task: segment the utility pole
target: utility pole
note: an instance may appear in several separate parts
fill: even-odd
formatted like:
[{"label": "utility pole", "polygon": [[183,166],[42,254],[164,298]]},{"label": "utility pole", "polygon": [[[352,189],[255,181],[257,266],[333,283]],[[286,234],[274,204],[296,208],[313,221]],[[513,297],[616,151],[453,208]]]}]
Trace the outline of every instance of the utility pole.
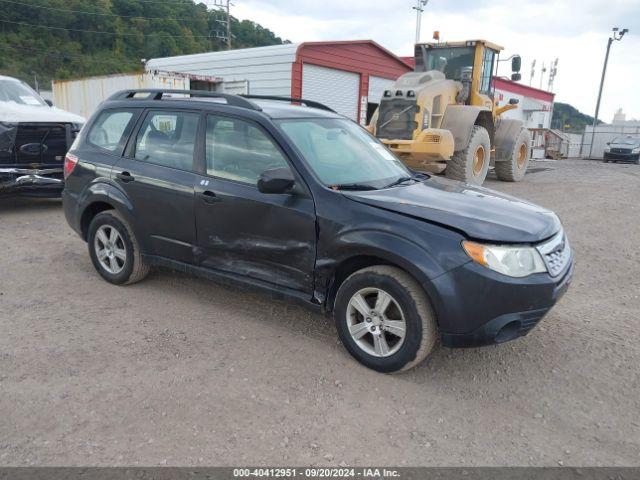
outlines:
[{"label": "utility pole", "polygon": [[540,79],[540,89],[541,91],[543,86],[544,74],[545,74],[547,70],[544,61],[542,64]]},{"label": "utility pole", "polygon": [[424,8],[427,4],[429,0],[417,0],[416,6],[412,7],[416,12],[416,26],[415,39],[415,43],[420,43],[421,19]]},{"label": "utility pole", "polygon": [[230,0],[226,0],[226,22],[227,46],[227,50],[231,50],[232,46],[231,27],[230,6]]},{"label": "utility pole", "polygon": [[230,12],[231,2],[230,0],[213,0],[213,7],[217,8],[220,13],[224,13],[225,18],[221,20],[217,18],[214,19],[216,23],[221,23],[225,25],[225,33],[215,30],[216,38],[226,40],[227,49],[230,50],[232,47],[231,20]]},{"label": "utility pole", "polygon": [[557,68],[559,59],[557,57],[554,62],[551,63],[549,75],[548,86],[548,92],[552,92],[554,81],[557,74]]},{"label": "utility pole", "polygon": [[601,80],[599,88],[594,119],[592,127],[592,132],[590,149],[589,158],[591,158],[595,136],[595,131],[598,121],[599,112],[605,77],[611,46],[614,41],[620,41],[629,30],[625,28],[621,30],[618,26],[612,29],[613,35],[608,38],[608,39],[604,63],[603,66]]},{"label": "utility pole", "polygon": [[534,78],[535,72],[536,60],[535,58],[532,62],[531,67],[530,79],[529,86],[532,86],[532,83]]}]

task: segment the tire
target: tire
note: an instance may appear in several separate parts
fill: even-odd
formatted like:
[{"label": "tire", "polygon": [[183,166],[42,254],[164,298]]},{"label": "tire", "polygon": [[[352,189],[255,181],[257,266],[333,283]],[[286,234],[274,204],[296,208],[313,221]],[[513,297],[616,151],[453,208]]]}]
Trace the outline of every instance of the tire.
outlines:
[{"label": "tire", "polygon": [[524,178],[531,156],[530,148],[532,136],[529,130],[523,127],[518,134],[515,140],[512,152],[509,157],[503,160],[495,162],[495,171],[498,178],[503,181],[515,182],[520,181]]},{"label": "tire", "polygon": [[[408,274],[395,267],[381,265],[367,268],[355,272],[344,281],[338,291],[335,302],[334,317],[339,337],[347,350],[354,358],[367,367],[383,373],[390,373],[408,370],[420,363],[430,354],[436,343],[438,336],[436,319],[426,294],[419,284]],[[368,307],[375,311],[376,302],[380,297],[380,290],[391,297],[388,306],[379,310],[382,315],[371,314],[368,318],[360,312]],[[357,294],[366,302],[363,308],[353,307],[358,303]],[[377,350],[375,345],[381,345],[380,336],[389,350]],[[404,322],[404,334],[403,338],[393,332],[401,332],[401,323]],[[360,338],[355,338],[351,332],[361,333]],[[372,327],[377,333],[371,332]]]},{"label": "tire", "polygon": [[[142,280],[148,275],[150,268],[142,256],[139,245],[131,228],[123,217],[116,210],[107,210],[95,216],[89,226],[87,242],[92,263],[100,275],[109,282],[118,285],[131,284]],[[113,254],[110,258],[99,255],[98,250],[103,252],[109,250]],[[102,241],[105,237],[111,240],[115,238],[115,242],[107,242]],[[117,237],[111,237],[113,231],[117,232]],[[107,243],[112,245],[107,247]]]},{"label": "tire", "polygon": [[[489,134],[485,128],[477,125],[473,127],[466,149],[460,151],[456,151],[452,157],[447,163],[445,173],[447,177],[453,179],[476,185],[482,185],[487,175],[489,167],[490,159],[491,143]],[[481,161],[478,157],[482,154]]]}]

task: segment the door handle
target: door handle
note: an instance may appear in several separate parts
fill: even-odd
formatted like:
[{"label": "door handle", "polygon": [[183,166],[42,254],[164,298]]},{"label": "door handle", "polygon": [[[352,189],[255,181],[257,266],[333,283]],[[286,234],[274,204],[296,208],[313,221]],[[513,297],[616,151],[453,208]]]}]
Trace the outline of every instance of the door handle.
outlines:
[{"label": "door handle", "polygon": [[118,179],[125,183],[129,182],[134,181],[134,178],[129,172],[125,171],[124,172],[118,173],[116,176]]},{"label": "door handle", "polygon": [[214,192],[207,190],[200,193],[201,198],[205,202],[203,203],[211,204],[216,203],[221,201],[221,200]]}]

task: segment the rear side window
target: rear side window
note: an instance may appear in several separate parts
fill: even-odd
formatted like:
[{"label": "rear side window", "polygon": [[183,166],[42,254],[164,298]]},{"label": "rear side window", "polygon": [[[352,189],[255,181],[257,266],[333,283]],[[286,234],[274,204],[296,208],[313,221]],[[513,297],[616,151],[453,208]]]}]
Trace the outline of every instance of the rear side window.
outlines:
[{"label": "rear side window", "polygon": [[136,141],[135,158],[141,161],[183,170],[192,170],[194,153],[199,117],[198,113],[191,112],[151,111],[148,115],[139,131]]},{"label": "rear side window", "polygon": [[134,115],[134,111],[118,110],[106,110],[101,113],[88,132],[87,141],[93,145],[111,152],[115,152],[121,145],[124,133],[126,130]]},{"label": "rear side window", "polygon": [[207,116],[206,147],[206,166],[208,175],[255,185],[261,174],[266,170],[278,168],[290,168],[283,154],[273,141],[262,129],[246,121],[225,117],[212,116]]}]

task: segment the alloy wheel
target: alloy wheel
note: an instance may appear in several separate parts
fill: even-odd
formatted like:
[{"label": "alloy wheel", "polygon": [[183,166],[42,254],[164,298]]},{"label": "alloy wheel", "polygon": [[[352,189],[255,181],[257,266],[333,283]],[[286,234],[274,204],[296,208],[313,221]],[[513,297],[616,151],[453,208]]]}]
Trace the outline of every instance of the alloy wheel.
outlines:
[{"label": "alloy wheel", "polygon": [[401,347],[404,342],[407,327],[404,315],[397,301],[387,292],[381,289],[372,287],[359,290],[351,298],[348,305],[346,315],[347,326],[352,339],[360,349],[373,356],[380,357],[387,357],[396,353]]},{"label": "alloy wheel", "polygon": [[124,269],[127,257],[126,249],[123,238],[116,228],[111,225],[101,225],[96,232],[94,242],[94,247],[97,258],[100,264],[105,270],[111,274],[116,275]]}]

